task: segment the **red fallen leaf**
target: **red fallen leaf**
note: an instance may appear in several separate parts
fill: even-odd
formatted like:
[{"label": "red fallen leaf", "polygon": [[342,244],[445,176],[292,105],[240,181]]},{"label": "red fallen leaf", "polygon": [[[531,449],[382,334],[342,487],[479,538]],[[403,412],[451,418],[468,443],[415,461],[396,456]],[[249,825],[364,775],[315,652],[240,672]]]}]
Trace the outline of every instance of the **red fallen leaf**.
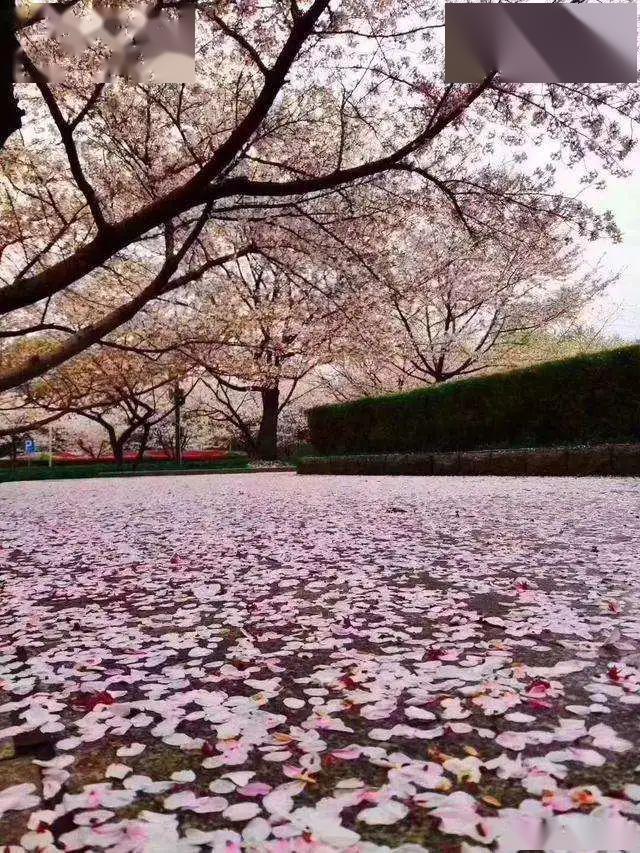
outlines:
[{"label": "red fallen leaf", "polygon": [[350,716],[359,716],[360,712],[359,706],[355,704],[349,704],[345,709],[345,713]]},{"label": "red fallen leaf", "polygon": [[547,710],[553,707],[552,703],[544,700],[538,699],[528,699],[529,703],[532,709],[539,710]]},{"label": "red fallen leaf", "polygon": [[624,680],[624,678],[616,666],[611,666],[608,670],[608,676],[611,680],[615,682],[619,682]]},{"label": "red fallen leaf", "polygon": [[323,765],[328,768],[338,766],[342,763],[342,759],[338,757],[331,754],[327,754],[329,755],[324,756],[322,760]]},{"label": "red fallen leaf", "polygon": [[359,689],[360,685],[349,676],[345,676],[345,677],[341,679],[343,686],[349,690],[355,690]]},{"label": "red fallen leaf", "polygon": [[597,798],[589,791],[584,790],[576,792],[572,795],[572,798],[578,807],[590,807],[598,804]]},{"label": "red fallen leaf", "polygon": [[529,695],[539,699],[544,697],[547,692],[551,687],[550,683],[544,679],[536,679],[527,687],[527,692]]},{"label": "red fallen leaf", "polygon": [[76,706],[88,711],[94,710],[97,705],[110,705],[118,701],[107,690],[92,694],[80,694],[75,698],[74,703]]},{"label": "red fallen leaf", "polygon": [[217,751],[214,746],[210,741],[204,741],[201,749],[202,753],[205,757],[211,757],[217,754]]},{"label": "red fallen leaf", "polygon": [[516,586],[517,591],[520,592],[528,590],[530,588],[527,582],[525,581],[520,581]]},{"label": "red fallen leaf", "polygon": [[435,647],[437,648],[432,648],[427,651],[426,660],[429,661],[439,660],[442,654],[442,649]]}]

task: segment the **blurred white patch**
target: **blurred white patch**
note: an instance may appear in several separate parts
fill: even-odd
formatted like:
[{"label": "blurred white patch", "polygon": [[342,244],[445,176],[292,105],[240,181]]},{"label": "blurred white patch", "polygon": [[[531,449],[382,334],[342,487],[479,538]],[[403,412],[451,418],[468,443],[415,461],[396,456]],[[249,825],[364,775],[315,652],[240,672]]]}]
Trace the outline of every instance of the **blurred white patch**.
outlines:
[{"label": "blurred white patch", "polygon": [[[79,58],[86,49],[96,47],[105,52],[104,65],[99,76],[112,75],[127,77],[141,83],[193,83],[195,79],[195,6],[186,6],[176,11],[166,10],[151,15],[151,7],[139,6],[96,5],[79,11],[74,7],[60,13],[54,4],[43,4],[41,15],[46,24],[48,34],[69,57]],[[59,82],[65,79],[68,70],[64,65],[51,63],[41,67],[42,72],[52,81]]]}]

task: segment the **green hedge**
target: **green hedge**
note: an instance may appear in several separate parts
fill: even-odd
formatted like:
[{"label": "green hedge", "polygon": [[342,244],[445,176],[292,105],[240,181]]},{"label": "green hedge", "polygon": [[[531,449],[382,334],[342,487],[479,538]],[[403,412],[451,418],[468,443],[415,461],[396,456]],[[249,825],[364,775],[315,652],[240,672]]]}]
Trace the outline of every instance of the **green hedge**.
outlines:
[{"label": "green hedge", "polygon": [[640,346],[635,345],[533,366],[529,368],[448,383],[403,394],[361,399],[351,403],[313,408],[307,412],[312,444],[320,454],[451,451],[469,449],[523,447],[636,442],[640,440]]},{"label": "green hedge", "polygon": [[56,479],[68,479],[143,474],[147,475],[199,471],[211,471],[245,469],[248,464],[248,458],[239,454],[214,461],[185,463],[178,465],[173,461],[135,464],[130,463],[119,466],[115,464],[74,465],[32,466],[0,470],[0,482],[9,482],[27,480]]}]

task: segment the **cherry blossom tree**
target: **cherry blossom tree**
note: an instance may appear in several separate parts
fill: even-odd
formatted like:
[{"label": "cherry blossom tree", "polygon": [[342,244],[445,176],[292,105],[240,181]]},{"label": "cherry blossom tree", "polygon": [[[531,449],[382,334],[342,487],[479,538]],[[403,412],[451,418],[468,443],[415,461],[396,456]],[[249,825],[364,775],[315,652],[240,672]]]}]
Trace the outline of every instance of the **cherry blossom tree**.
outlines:
[{"label": "cherry blossom tree", "polygon": [[[52,333],[60,304],[71,293],[90,291],[98,280],[107,281],[111,296],[96,318],[79,327],[57,328],[55,346],[2,366],[0,388],[6,390],[48,372],[130,321],[145,305],[253,251],[253,244],[241,242],[237,221],[255,216],[265,220],[317,210],[329,196],[345,198],[363,184],[394,195],[409,187],[435,197],[478,233],[486,226],[473,210],[501,205],[542,209],[588,234],[615,231],[609,216],[594,216],[578,201],[561,197],[554,184],[554,169],[585,163],[585,180],[594,181],[594,168],[619,174],[632,143],[631,128],[639,113],[636,87],[562,85],[512,86],[491,75],[476,85],[444,85],[438,82],[442,60],[442,8],[430,0],[419,0],[408,13],[402,0],[345,0],[255,4],[246,0],[231,0],[213,7],[203,3],[198,12],[198,79],[196,85],[143,86],[123,79],[94,81],[103,58],[98,49],[88,48],[80,61],[68,59],[37,22],[20,32],[20,59],[25,77],[18,90],[26,116],[22,135],[14,133],[2,153],[0,311],[4,317],[3,333],[14,338]],[[550,166],[537,169],[519,162],[542,140],[551,148]],[[523,176],[517,187],[495,163],[506,151]],[[43,70],[52,61],[66,71],[63,82],[50,82]],[[79,3],[67,14],[81,14],[84,4]]]},{"label": "cherry blossom tree", "polygon": [[[145,450],[152,429],[172,414],[174,405],[171,391],[176,378],[182,374],[173,366],[158,365],[124,351],[101,349],[94,353],[88,353],[31,384],[27,391],[28,399],[43,410],[87,420],[104,430],[112,453],[117,463],[122,464],[126,449],[135,440],[139,459]],[[92,443],[82,434],[76,442],[82,450],[93,456]]]},{"label": "cherry blossom tree", "polygon": [[276,459],[278,449],[278,420],[283,411],[308,395],[312,386],[308,381],[319,366],[335,359],[338,353],[334,341],[345,322],[345,295],[349,291],[332,268],[312,268],[309,264],[288,268],[281,262],[253,258],[238,262],[228,270],[227,281],[210,291],[196,306],[194,323],[187,323],[190,332],[179,349],[180,356],[195,368],[204,370],[202,381],[210,390],[210,410],[215,419],[227,423],[240,438],[248,452],[265,459]]},{"label": "cherry blossom tree", "polygon": [[[379,258],[368,295],[369,311],[355,312],[348,355],[327,378],[340,396],[396,391],[426,383],[436,383],[487,370],[508,367],[524,359],[537,360],[533,352],[534,334],[556,337],[560,331],[573,329],[586,306],[616,278],[582,262],[580,252],[571,242],[566,229],[549,216],[505,210],[494,221],[492,231],[479,239],[464,229],[456,219],[435,210],[429,220],[415,220],[392,233]],[[401,257],[411,258],[411,264],[402,264]]]}]

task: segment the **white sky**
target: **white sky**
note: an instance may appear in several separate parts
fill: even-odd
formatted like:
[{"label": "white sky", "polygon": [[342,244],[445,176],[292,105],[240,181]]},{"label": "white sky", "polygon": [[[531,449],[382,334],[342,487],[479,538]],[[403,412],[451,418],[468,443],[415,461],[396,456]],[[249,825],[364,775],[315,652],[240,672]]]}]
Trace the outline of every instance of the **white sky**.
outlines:
[{"label": "white sky", "polygon": [[614,213],[617,223],[623,234],[623,242],[617,245],[605,240],[597,241],[589,250],[595,259],[604,253],[603,265],[608,269],[622,272],[619,282],[612,286],[607,297],[601,300],[597,308],[596,323],[610,315],[609,330],[628,340],[640,340],[640,147],[629,156],[628,165],[633,168],[632,177],[620,180],[609,179],[606,191],[594,194],[592,202],[597,209],[610,209]]}]

